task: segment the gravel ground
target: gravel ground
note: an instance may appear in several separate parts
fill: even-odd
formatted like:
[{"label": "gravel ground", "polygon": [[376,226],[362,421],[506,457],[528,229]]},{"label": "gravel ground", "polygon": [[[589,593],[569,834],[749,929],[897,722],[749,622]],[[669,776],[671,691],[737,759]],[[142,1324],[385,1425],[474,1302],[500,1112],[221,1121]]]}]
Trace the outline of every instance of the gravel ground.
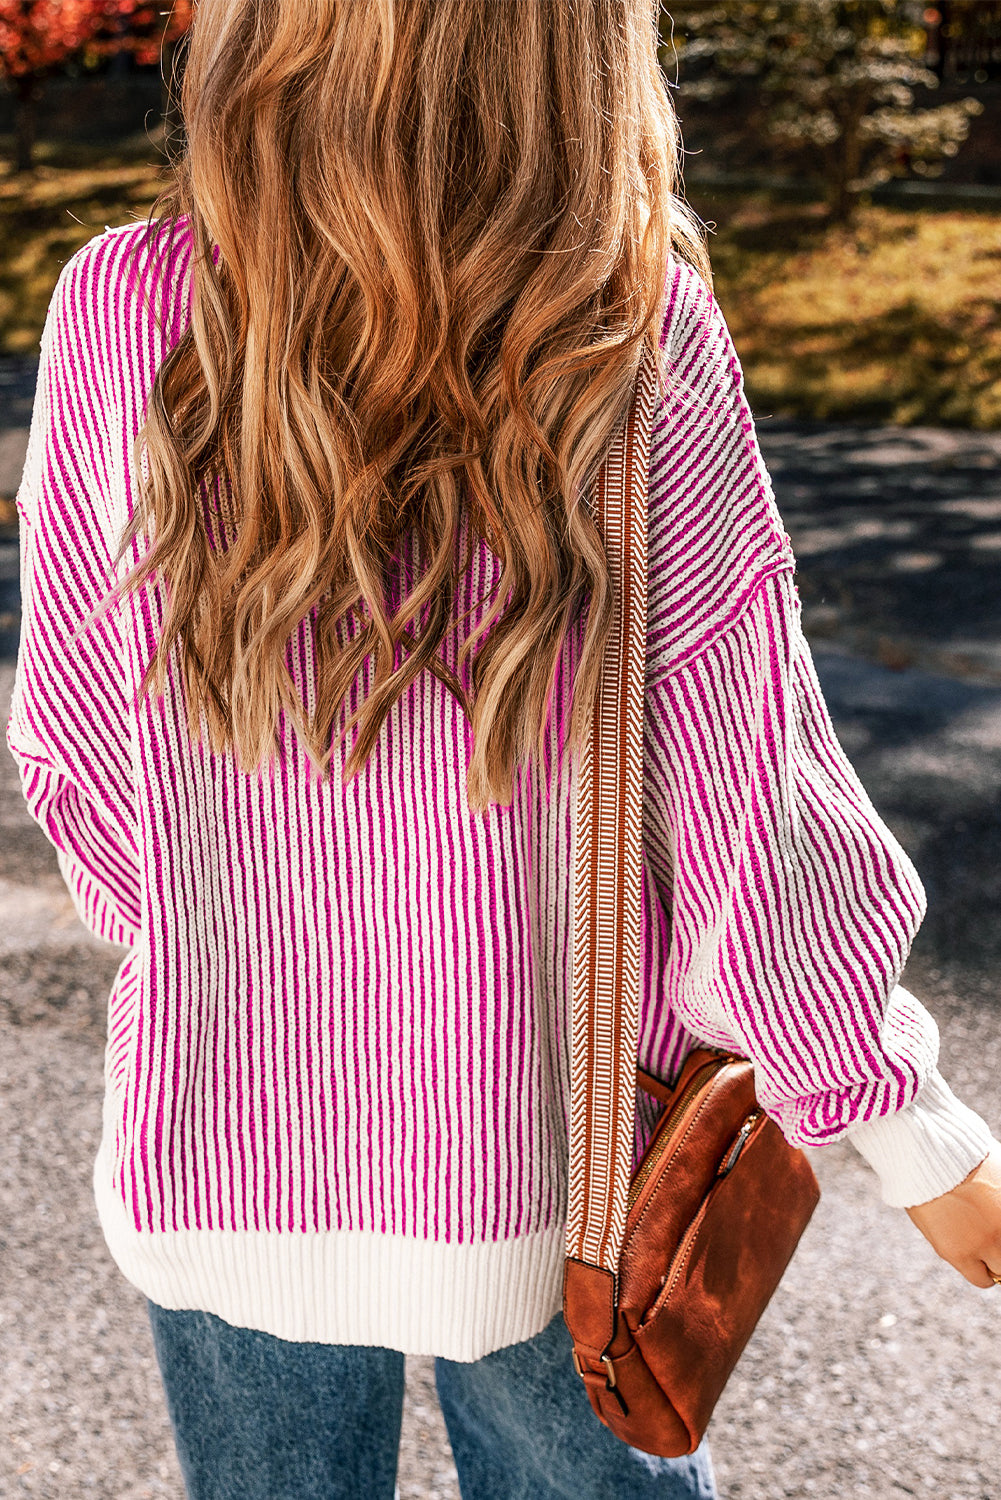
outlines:
[{"label": "gravel ground", "polygon": [[[911,853],[929,894],[929,908],[903,978],[939,1018],[943,1070],[956,1091],[1001,1134],[1001,1033],[995,976],[1001,951],[1001,750],[1001,592],[997,588],[999,434],[866,434],[762,426],[762,443],[801,566],[801,594],[822,683],[840,738],[884,817]],[[46,841],[24,812],[12,759],[0,755],[0,1497],[183,1498],[141,1295],[123,1279],[106,1252],[94,1211],[90,1178],[99,1133],[105,1001],[122,952],[92,940],[78,922]],[[871,1171],[848,1144],[812,1154],[824,1196],[793,1261],[715,1412],[710,1433],[723,1500],[771,1500],[783,1496],[1001,1500],[997,1394],[1001,1388],[1001,1293],[976,1290],[934,1254],[903,1213],[883,1206]],[[409,1359],[399,1480],[400,1500],[455,1500],[458,1488],[434,1389],[432,1360]],[[0,540],[0,634],[16,632],[16,556]],[[6,720],[14,664],[0,660],[0,719]],[[935,536],[943,561],[932,609],[927,562]],[[935,463],[942,521],[935,532],[935,494],[918,477]]]}]

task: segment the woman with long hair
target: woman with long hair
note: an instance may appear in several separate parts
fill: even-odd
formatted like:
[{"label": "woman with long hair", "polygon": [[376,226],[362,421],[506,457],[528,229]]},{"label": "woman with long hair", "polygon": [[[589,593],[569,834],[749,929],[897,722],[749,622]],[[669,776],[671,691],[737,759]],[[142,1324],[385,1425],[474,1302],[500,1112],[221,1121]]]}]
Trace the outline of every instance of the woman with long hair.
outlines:
[{"label": "woman with long hair", "polygon": [[649,454],[649,566],[645,716],[642,1067],[670,1080],[699,1038],[753,1058],[761,1105],[797,1146],[852,1139],[895,1203],[969,1282],[986,1287],[1001,1276],[1001,1146],[940,1075],[935,1020],[898,981],[926,905],[917,871],[870,801],[834,735],[801,628],[792,552],[762,459],[698,222],[678,196],[678,122],[660,69],[652,0],[200,0],[190,37],[181,103],[187,139],[147,223],[108,228],[65,265],[48,310],[26,467],[19,494],[24,620],[8,734],[30,812],[50,838],[83,921],[126,952],[109,996],[103,1132],[93,1177],[100,1220],[114,1261],[146,1297],[185,1483],[193,1497],[387,1497],[394,1493],[406,1353],[431,1355],[464,1498],[714,1496],[709,1450],[659,1459],[623,1444],[595,1417],[573,1365],[560,1303],[566,1217],[575,759],[592,710],[611,618],[611,574],[586,495],[631,401],[643,350],[656,356],[664,387]]}]

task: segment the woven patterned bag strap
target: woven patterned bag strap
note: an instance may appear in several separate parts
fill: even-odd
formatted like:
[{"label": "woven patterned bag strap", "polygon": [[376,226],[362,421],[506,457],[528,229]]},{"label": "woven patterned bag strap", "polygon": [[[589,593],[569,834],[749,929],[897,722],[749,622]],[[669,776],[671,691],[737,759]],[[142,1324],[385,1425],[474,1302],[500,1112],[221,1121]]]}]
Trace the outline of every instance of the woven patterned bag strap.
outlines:
[{"label": "woven patterned bag strap", "polygon": [[589,739],[579,762],[575,826],[571,1103],[567,1255],[616,1273],[623,1237],[632,1164],[641,968],[642,777],[646,639],[648,474],[651,433],[660,390],[657,355],[644,344],[632,407],[604,460],[594,485],[595,519],[605,543],[615,594],[615,618],[607,649]]}]

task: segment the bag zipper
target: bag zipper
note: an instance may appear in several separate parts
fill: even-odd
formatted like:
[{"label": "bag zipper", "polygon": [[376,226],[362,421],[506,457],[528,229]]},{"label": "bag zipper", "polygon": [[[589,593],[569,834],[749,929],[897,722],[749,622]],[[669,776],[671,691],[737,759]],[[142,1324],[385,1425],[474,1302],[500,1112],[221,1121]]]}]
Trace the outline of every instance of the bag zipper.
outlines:
[{"label": "bag zipper", "polygon": [[[706,1073],[719,1071],[731,1059],[728,1053],[699,1066],[680,1097],[669,1106],[667,1115],[662,1119],[657,1128],[661,1135],[661,1144],[669,1134],[671,1125],[704,1086]],[[627,1212],[632,1208],[649,1178],[660,1163],[661,1151],[657,1150],[644,1161],[631,1181],[627,1197]]]},{"label": "bag zipper", "polygon": [[661,1311],[671,1295],[681,1270],[687,1259],[691,1246],[699,1233],[711,1202],[721,1181],[732,1169],[748,1141],[764,1123],[764,1113],[759,1106],[745,1118],[729,1150],[717,1169],[716,1176],[695,1217],[685,1232],[660,1283],[655,1300],[642,1316],[641,1326],[646,1325]]}]

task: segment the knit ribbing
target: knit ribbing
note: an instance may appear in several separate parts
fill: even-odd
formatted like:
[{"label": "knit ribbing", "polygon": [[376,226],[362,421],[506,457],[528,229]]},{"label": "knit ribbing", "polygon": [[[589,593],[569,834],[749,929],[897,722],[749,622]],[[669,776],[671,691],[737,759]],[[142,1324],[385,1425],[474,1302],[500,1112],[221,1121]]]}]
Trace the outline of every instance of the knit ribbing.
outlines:
[{"label": "knit ribbing", "polygon": [[137,1235],[127,1221],[103,1147],[95,1162],[94,1190],[101,1227],[121,1272],[158,1305],[169,1308],[206,1307],[234,1325],[257,1327],[286,1339],[402,1348],[407,1353],[471,1360],[538,1333],[560,1311],[564,1245],[559,1227],[517,1237],[460,1244],[356,1229],[329,1233],[272,1234],[196,1229]]},{"label": "knit ribbing", "polygon": [[[109,564],[138,488],[130,449],[160,360],[184,328],[190,244],[176,240],[163,332],[129,291],[123,261],[142,225],[100,235],[67,263],[49,307],[25,472],[16,502],[21,520],[23,624],[8,734],[29,811],[53,843],[82,920],[99,936],[128,949],[110,995],[104,1128],[94,1181],[107,1243],[125,1274],[163,1306],[196,1306],[287,1337],[376,1344],[467,1359],[538,1331],[558,1308],[567,1182],[574,772],[524,767],[511,805],[471,815],[464,796],[471,735],[453,694],[425,672],[390,711],[366,768],[345,788],[336,754],[329,784],[316,779],[289,723],[279,725],[284,765],[261,778],[188,741],[183,698],[173,668],[163,700],[134,701],[164,613],[156,584],[77,634],[109,581]],[[925,907],[918,873],[869,800],[836,740],[800,626],[793,558],[755,438],[738,362],[718,306],[694,271],[671,257],[662,354],[672,385],[651,443],[640,1063],[667,1078],[698,1036],[752,1056],[762,1102],[792,1141],[817,1146],[895,1115],[893,1151],[873,1152],[884,1182],[914,1191],[958,1177],[981,1137],[960,1142],[940,1109],[920,1111],[920,1089],[936,1086],[937,1028],[898,979]],[[500,561],[481,542],[462,581],[456,610],[473,633],[500,578]],[[291,639],[285,661],[308,710],[315,699],[312,611]],[[575,664],[573,639],[565,646],[556,702],[562,706]],[[637,1154],[651,1123],[645,1096],[637,1108]],[[445,649],[456,668],[458,632]]]},{"label": "knit ribbing", "polygon": [[876,1171],[881,1181],[883,1201],[894,1207],[912,1207],[951,1190],[977,1166],[997,1143],[984,1120],[956,1097],[937,1067],[921,1088],[912,1104],[900,1113],[882,1115],[850,1131],[847,1138]]}]

